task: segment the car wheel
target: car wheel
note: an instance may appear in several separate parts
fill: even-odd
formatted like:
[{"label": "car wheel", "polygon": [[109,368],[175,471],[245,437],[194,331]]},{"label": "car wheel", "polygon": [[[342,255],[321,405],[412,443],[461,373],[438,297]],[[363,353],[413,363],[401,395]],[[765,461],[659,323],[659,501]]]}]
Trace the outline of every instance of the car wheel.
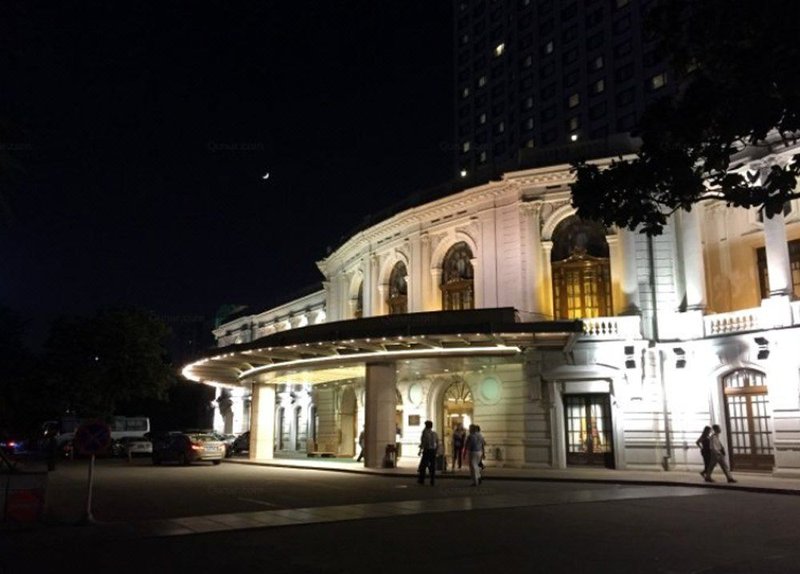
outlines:
[{"label": "car wheel", "polygon": [[221,464],[221,460],[216,460],[212,461],[213,465],[219,465]]}]

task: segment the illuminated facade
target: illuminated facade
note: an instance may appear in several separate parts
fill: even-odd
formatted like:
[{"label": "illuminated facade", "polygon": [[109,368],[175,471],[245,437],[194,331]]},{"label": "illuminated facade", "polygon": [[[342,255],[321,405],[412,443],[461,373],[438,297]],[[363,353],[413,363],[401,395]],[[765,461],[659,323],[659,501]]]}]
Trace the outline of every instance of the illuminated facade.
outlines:
[{"label": "illuminated facade", "polygon": [[[705,424],[721,424],[733,469],[800,474],[800,300],[800,206],[793,200],[780,216],[764,221],[757,212],[707,203],[672,217],[662,236],[651,238],[625,230],[609,229],[576,218],[570,199],[567,164],[506,173],[502,179],[403,211],[354,235],[317,265],[325,279],[319,291],[275,309],[233,320],[215,330],[219,349],[184,368],[184,375],[240,398],[229,417],[251,427],[251,458],[268,458],[306,453],[355,456],[360,429],[367,429],[366,466],[381,467],[387,445],[400,444],[400,457],[415,458],[423,423],[428,418],[447,439],[456,425],[480,424],[488,442],[487,463],[512,467],[560,468],[595,465],[619,469],[700,469],[701,461],[695,442]],[[770,163],[741,156],[740,167],[756,174]],[[785,161],[798,150],[777,146],[768,161]]]}]

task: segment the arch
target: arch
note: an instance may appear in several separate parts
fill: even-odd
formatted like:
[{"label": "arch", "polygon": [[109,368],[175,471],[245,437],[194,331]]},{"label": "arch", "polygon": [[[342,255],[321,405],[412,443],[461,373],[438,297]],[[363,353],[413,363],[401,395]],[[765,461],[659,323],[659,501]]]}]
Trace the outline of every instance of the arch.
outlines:
[{"label": "arch", "polygon": [[548,241],[552,239],[553,232],[559,223],[571,216],[576,215],[576,209],[570,204],[566,204],[553,210],[553,212],[543,221],[542,228],[541,237],[543,241]]},{"label": "arch", "polygon": [[392,271],[397,263],[401,262],[405,265],[407,269],[410,268],[410,259],[404,252],[399,249],[394,249],[382,261],[378,277],[378,285],[385,285],[389,283]]},{"label": "arch", "polygon": [[389,314],[404,314],[408,312],[408,272],[406,264],[402,261],[397,261],[392,269],[385,295]]},{"label": "arch", "polygon": [[462,310],[475,308],[475,277],[473,264],[474,254],[465,242],[457,242],[450,247],[443,258],[440,286],[443,310]]},{"label": "arch", "polygon": [[583,220],[573,215],[561,220],[553,231],[550,258],[553,300],[553,315],[559,319],[575,319],[608,316],[613,314],[611,268],[606,229],[601,223]]},{"label": "arch", "polygon": [[460,242],[466,243],[469,247],[474,257],[477,258],[479,252],[478,245],[474,239],[467,233],[457,229],[448,239],[440,242],[436,247],[431,254],[431,269],[441,269],[446,253],[456,244]]}]

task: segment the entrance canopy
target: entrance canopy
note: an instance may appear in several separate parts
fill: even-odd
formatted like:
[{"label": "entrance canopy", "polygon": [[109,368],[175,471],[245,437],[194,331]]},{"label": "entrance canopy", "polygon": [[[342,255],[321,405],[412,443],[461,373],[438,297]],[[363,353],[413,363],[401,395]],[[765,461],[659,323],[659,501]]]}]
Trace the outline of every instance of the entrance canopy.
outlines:
[{"label": "entrance canopy", "polygon": [[[488,357],[517,355],[530,348],[558,351],[567,350],[582,331],[582,323],[578,321],[550,321],[522,322],[514,308],[499,308],[391,315],[320,324],[279,332],[248,343],[219,348],[183,368],[182,376],[195,381],[227,386],[236,386],[257,381],[270,380],[283,374],[299,371],[318,371],[322,374],[331,369],[357,368],[367,363],[388,362],[412,359],[480,356]],[[328,377],[320,376],[313,382],[323,382]]]}]

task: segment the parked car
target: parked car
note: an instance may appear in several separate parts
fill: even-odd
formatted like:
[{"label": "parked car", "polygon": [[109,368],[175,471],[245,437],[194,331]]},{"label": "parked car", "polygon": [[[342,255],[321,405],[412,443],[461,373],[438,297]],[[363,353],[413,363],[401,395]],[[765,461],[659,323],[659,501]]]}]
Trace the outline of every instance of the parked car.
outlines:
[{"label": "parked car", "polygon": [[232,444],[232,452],[235,454],[239,454],[243,452],[249,452],[250,435],[250,431],[246,431],[235,438]]},{"label": "parked car", "polygon": [[225,444],[209,434],[170,433],[155,441],[152,446],[152,460],[154,465],[158,465],[164,462],[175,462],[186,465],[199,461],[210,461],[215,465],[219,465],[225,454]]},{"label": "parked car", "polygon": [[151,441],[144,437],[124,437],[114,442],[112,447],[114,456],[119,456],[123,457],[139,455],[151,455],[153,450]]},{"label": "parked car", "polygon": [[214,437],[225,444],[225,458],[232,456],[233,452],[233,443],[236,437],[235,435],[228,434],[224,434],[212,429],[204,429],[202,430],[193,429],[182,431],[188,434],[206,434]]}]

